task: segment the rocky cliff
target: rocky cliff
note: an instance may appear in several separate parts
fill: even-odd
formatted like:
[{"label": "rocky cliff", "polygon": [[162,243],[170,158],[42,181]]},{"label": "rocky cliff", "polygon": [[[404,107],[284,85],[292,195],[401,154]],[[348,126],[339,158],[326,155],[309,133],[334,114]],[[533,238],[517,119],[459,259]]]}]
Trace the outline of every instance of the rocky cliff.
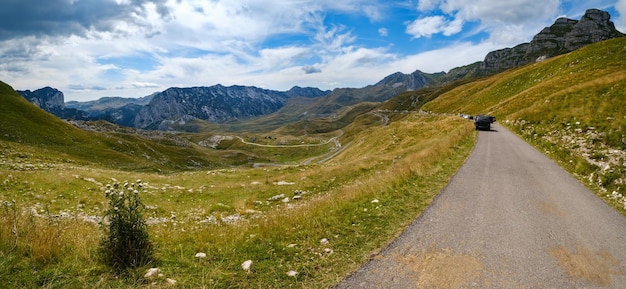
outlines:
[{"label": "rocky cliff", "polygon": [[616,30],[608,12],[595,9],[589,9],[579,21],[565,18],[560,18],[555,21],[553,25],[545,28],[535,35],[531,42],[520,44],[512,48],[507,48],[489,52],[479,68],[484,71],[480,74],[487,74],[505,70],[573,51],[586,45],[608,39],[625,36],[626,35]]},{"label": "rocky cliff", "polygon": [[28,90],[22,91],[16,91],[25,98],[32,103],[45,110],[50,112],[53,111],[61,110],[65,108],[64,99],[64,94],[60,91],[56,89],[50,87],[46,87],[32,91]]},{"label": "rocky cliff", "polygon": [[75,119],[84,120],[88,118],[83,111],[71,108],[66,108],[64,100],[64,94],[58,90],[50,87],[46,87],[32,91],[28,90],[22,91],[18,90],[17,92],[29,101],[44,110],[61,118],[68,119]]}]

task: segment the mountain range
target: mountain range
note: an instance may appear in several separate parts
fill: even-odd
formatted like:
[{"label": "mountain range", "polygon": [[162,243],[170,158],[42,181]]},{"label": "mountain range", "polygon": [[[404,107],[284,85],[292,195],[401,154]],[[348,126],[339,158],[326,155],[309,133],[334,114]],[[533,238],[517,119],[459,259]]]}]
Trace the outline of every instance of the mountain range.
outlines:
[{"label": "mountain range", "polygon": [[272,114],[277,112],[289,102],[302,98],[308,99],[304,111],[299,119],[330,117],[335,116],[347,107],[364,102],[384,102],[403,92],[416,90],[425,87],[437,87],[460,80],[483,77],[573,51],[589,44],[626,35],[616,30],[608,12],[589,8],[579,21],[560,17],[554,24],[541,30],[529,43],[523,43],[511,48],[507,48],[489,52],[483,61],[452,69],[447,73],[443,72],[431,74],[417,70],[411,74],[397,73],[392,74],[375,84],[360,88],[338,88],[331,91],[325,91],[315,88],[294,87],[288,91],[277,91],[248,86],[234,86],[226,87],[218,84],[210,87],[172,88],[138,99],[111,97],[88,102],[72,102],[64,103],[63,93],[55,89],[48,87],[32,91],[17,91],[24,97],[41,108],[61,118],[81,120],[104,120],[120,125],[142,129],[171,130],[183,127],[189,121],[198,120],[219,124],[241,119]]}]

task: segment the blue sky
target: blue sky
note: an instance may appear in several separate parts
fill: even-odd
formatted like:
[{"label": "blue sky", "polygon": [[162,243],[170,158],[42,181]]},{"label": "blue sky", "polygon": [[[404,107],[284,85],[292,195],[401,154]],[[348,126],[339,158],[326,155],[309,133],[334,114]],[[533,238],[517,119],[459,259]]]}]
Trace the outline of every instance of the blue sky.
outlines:
[{"label": "blue sky", "polygon": [[528,42],[543,28],[550,25],[560,16],[578,20],[588,8],[607,10],[619,31],[626,32],[626,0],[509,0],[505,1],[481,0],[223,0],[4,0],[0,12],[0,80],[20,90],[31,90],[51,86],[64,92],[66,100],[90,100],[105,96],[141,97],[171,87],[248,85],[277,90],[287,90],[295,85],[332,89],[342,87],[361,87],[375,83],[393,72],[409,73],[419,70],[430,73],[445,71],[481,60],[490,51]]}]

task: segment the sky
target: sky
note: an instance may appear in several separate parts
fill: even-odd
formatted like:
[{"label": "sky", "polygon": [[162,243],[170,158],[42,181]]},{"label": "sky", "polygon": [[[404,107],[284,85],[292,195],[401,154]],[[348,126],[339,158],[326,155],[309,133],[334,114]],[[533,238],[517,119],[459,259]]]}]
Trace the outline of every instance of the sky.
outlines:
[{"label": "sky", "polygon": [[349,87],[358,88],[373,84],[394,72],[411,73],[417,70],[429,73],[446,72],[453,68],[481,61],[489,51],[510,47],[532,40],[533,36],[560,17],[579,20],[587,9],[594,8],[608,11],[618,30],[626,33],[626,0],[387,0],[45,0],[2,0],[0,12],[0,80],[19,90],[34,90],[48,86],[61,90],[67,100],[87,101],[107,96],[141,97],[173,87],[245,85],[283,91],[295,86],[329,89]]}]

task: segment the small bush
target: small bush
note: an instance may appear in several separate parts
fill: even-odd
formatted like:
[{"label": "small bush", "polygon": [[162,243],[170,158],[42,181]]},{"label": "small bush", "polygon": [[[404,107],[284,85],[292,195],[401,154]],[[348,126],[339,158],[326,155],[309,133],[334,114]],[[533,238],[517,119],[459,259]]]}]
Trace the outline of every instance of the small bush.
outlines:
[{"label": "small bush", "polygon": [[142,217],[142,213],[144,206],[138,196],[143,189],[142,182],[138,180],[136,183],[130,183],[107,185],[105,194],[110,203],[104,219],[109,221],[105,226],[105,234],[100,247],[102,259],[108,265],[118,272],[124,272],[128,269],[133,269],[147,265],[153,261],[153,246],[150,240],[146,224]]}]

